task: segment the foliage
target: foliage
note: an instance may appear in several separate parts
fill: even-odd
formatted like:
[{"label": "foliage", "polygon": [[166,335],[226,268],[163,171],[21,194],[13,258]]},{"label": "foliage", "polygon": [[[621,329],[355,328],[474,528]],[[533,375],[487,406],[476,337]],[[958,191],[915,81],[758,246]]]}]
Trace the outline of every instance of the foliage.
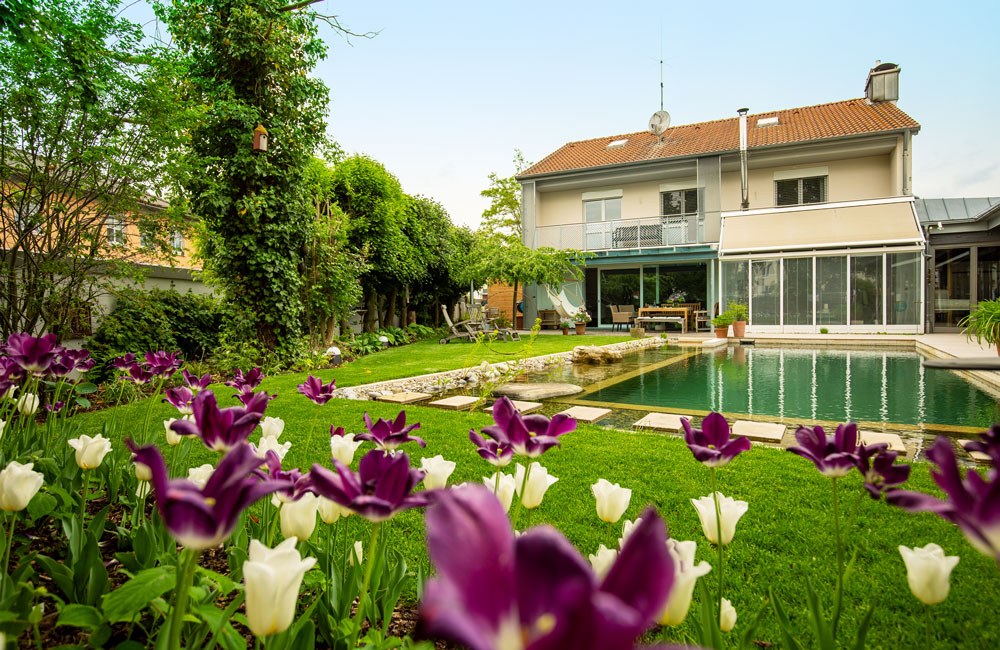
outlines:
[{"label": "foliage", "polygon": [[996,346],[1000,344],[1000,300],[983,300],[978,303],[977,308],[959,322],[959,326],[964,328],[963,332],[970,340],[974,337],[978,343],[985,343]]},{"label": "foliage", "polygon": [[424,275],[411,285],[411,300],[421,317],[437,322],[440,317],[440,304],[451,305],[459,296],[468,291],[469,285],[466,276],[474,234],[467,228],[454,226],[448,214],[440,204],[428,198],[418,196],[410,199],[409,208],[417,223],[422,224],[422,236],[419,242],[426,258]]},{"label": "foliage", "polygon": [[[157,197],[175,195],[180,169],[176,162],[193,115],[179,99],[179,56],[145,41],[141,27],[117,16],[118,3],[107,0],[52,0],[40,11],[19,22],[23,29],[0,31],[0,189],[0,236],[7,243],[0,255],[5,299],[0,307],[0,335],[39,329],[58,329],[83,305],[88,305],[124,280],[141,280],[144,271],[136,263],[170,264],[174,254],[169,242],[173,231],[188,229],[179,203],[166,207]],[[107,220],[114,217],[125,229],[125,242],[109,241]],[[37,26],[49,39],[27,36],[28,25]]]},{"label": "foliage", "polygon": [[481,196],[490,200],[490,204],[482,215],[482,229],[487,237],[509,241],[513,240],[521,241],[522,235],[520,194],[522,188],[515,177],[531,165],[524,160],[523,153],[516,148],[513,162],[516,174],[508,177],[501,177],[495,171],[488,174],[489,186],[480,192]]},{"label": "foliage", "polygon": [[[277,350],[280,356],[292,358],[302,330],[304,312],[301,265],[314,223],[306,171],[311,158],[323,143],[329,93],[323,82],[308,75],[327,49],[318,35],[317,16],[304,4],[284,6],[271,0],[176,0],[169,4],[156,2],[157,15],[168,23],[176,47],[189,58],[184,83],[185,99],[203,107],[204,116],[190,132],[190,146],[182,160],[188,172],[183,185],[190,199],[190,210],[205,223],[204,259],[211,278],[221,287],[234,309],[247,313],[254,340],[268,350]],[[262,124],[268,133],[267,151],[253,150],[253,130]]]},{"label": "foliage", "polygon": [[726,310],[732,316],[734,321],[747,321],[749,318],[749,308],[744,302],[730,302]]},{"label": "foliage", "polygon": [[712,319],[713,326],[717,328],[727,328],[734,323],[734,319],[732,313],[727,310]]}]

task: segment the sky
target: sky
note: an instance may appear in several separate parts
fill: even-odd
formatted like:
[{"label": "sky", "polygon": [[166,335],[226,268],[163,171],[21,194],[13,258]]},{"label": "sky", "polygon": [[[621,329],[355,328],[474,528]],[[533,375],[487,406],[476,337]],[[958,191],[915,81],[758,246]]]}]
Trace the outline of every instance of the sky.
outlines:
[{"label": "sky", "polygon": [[530,162],[539,160],[566,142],[645,130],[649,116],[660,107],[660,62],[663,58],[664,104],[675,125],[731,117],[744,105],[753,113],[863,97],[866,75],[877,59],[901,65],[899,107],[922,124],[913,149],[914,193],[923,197],[1000,196],[1000,90],[994,30],[1000,19],[1000,2],[739,2],[475,2],[388,2],[323,0],[312,9],[334,15],[354,32],[378,32],[373,38],[345,38],[324,27],[321,32],[330,50],[315,72],[330,88],[329,134],[348,152],[368,154],[386,165],[408,194],[429,196],[441,202],[457,224],[476,226],[488,202],[479,195],[488,184],[488,173],[512,174],[515,148]]}]

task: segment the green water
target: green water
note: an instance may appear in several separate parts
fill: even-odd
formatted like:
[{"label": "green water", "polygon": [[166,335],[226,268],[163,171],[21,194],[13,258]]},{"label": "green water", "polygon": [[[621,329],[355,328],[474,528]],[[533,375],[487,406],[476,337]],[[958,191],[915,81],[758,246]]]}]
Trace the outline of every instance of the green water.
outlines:
[{"label": "green water", "polygon": [[[698,353],[670,365],[659,367],[580,396],[581,400],[787,418],[840,422],[847,421],[886,423],[913,426],[953,425],[986,427],[1000,420],[1000,405],[996,399],[950,371],[921,368],[921,357],[915,353],[826,349],[730,348],[713,353]],[[680,354],[676,348],[660,353],[659,358],[647,357],[641,366]]]}]

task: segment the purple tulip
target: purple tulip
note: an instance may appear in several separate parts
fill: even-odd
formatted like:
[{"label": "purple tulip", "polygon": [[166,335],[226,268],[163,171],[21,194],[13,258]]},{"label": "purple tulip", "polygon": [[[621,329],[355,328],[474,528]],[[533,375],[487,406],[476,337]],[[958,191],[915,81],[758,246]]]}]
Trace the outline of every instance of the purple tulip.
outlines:
[{"label": "purple tulip", "polygon": [[575,650],[632,650],[635,639],[648,629],[667,601],[674,579],[675,567],[667,549],[665,526],[653,509],[646,510],[604,580],[597,580],[589,564],[563,535],[549,526],[534,528],[515,540],[502,506],[493,494],[481,486],[469,486],[443,492],[426,515],[427,549],[438,575],[427,583],[421,605],[422,624],[429,635],[445,637],[475,650],[499,650],[510,647],[532,650],[571,648]]},{"label": "purple tulip", "polygon": [[111,367],[118,370],[128,370],[135,361],[135,355],[131,353],[128,353],[123,356],[115,358],[111,363]]},{"label": "purple tulip", "polygon": [[314,464],[310,473],[314,492],[352,510],[372,522],[381,522],[389,519],[399,512],[415,507],[424,506],[431,502],[434,492],[427,491],[411,494],[412,489],[424,478],[424,471],[410,468],[409,457],[404,453],[391,454],[380,450],[371,450],[359,462],[359,472],[355,473],[337,459],[332,459],[336,473],[318,464]]},{"label": "purple tulip", "polygon": [[6,343],[6,354],[23,369],[28,372],[39,374],[45,373],[57,359],[63,348],[57,344],[57,338],[55,334],[49,334],[39,337],[34,337],[26,333],[16,333],[10,335]]},{"label": "purple tulip", "polygon": [[255,367],[245,374],[238,368],[234,368],[234,375],[233,379],[225,383],[225,385],[234,388],[241,393],[254,391],[266,376],[260,367]]},{"label": "purple tulip", "polygon": [[326,404],[329,400],[333,398],[333,392],[335,388],[335,380],[331,380],[329,384],[323,384],[320,378],[310,375],[304,383],[297,386],[298,391],[304,395],[316,404],[320,406]]},{"label": "purple tulip", "polygon": [[186,369],[181,371],[187,387],[196,393],[207,388],[211,383],[211,376],[208,372],[199,377],[191,373]]},{"label": "purple tulip", "polygon": [[263,480],[252,473],[261,463],[246,443],[236,446],[222,458],[202,490],[186,479],[169,479],[166,466],[160,451],[154,445],[136,448],[130,439],[127,443],[134,455],[134,460],[149,467],[152,475],[151,480],[156,507],[168,531],[183,546],[197,550],[203,550],[220,544],[230,536],[242,512],[262,497],[290,486],[289,481]]},{"label": "purple tulip", "polygon": [[838,425],[833,440],[829,440],[821,426],[809,427],[800,426],[795,435],[799,445],[790,447],[786,450],[811,460],[825,477],[838,478],[845,476],[857,466],[857,426],[854,422]]},{"label": "purple tulip", "polygon": [[691,452],[698,461],[709,467],[720,467],[727,464],[740,453],[751,448],[751,443],[745,436],[730,440],[730,427],[725,417],[718,413],[712,412],[702,420],[702,429],[693,429],[688,418],[681,418],[685,440]]},{"label": "purple tulip", "polygon": [[883,493],[894,488],[908,480],[911,468],[909,465],[894,465],[899,453],[894,451],[888,451],[886,443],[880,443],[867,446],[859,445],[857,452],[857,467],[864,479],[864,487],[870,492],[872,499],[879,499]]},{"label": "purple tulip", "polygon": [[0,357],[0,379],[9,382],[15,382],[24,378],[25,372],[23,368],[13,359],[9,357]]},{"label": "purple tulip", "polygon": [[45,407],[46,411],[56,414],[60,412],[67,402],[64,401],[58,401],[53,404],[46,404]]},{"label": "purple tulip", "polygon": [[246,406],[252,403],[262,401],[265,403],[269,402],[277,397],[277,394],[269,394],[265,391],[255,392],[249,390],[247,391],[238,393],[233,396]]},{"label": "purple tulip", "polygon": [[969,542],[980,552],[1000,562],[1000,472],[993,470],[984,478],[974,469],[969,469],[963,478],[957,462],[953,447],[947,438],[940,436],[926,452],[927,458],[937,465],[937,471],[932,471],[932,477],[947,497],[943,500],[921,493],[904,490],[893,490],[886,495],[886,502],[913,512],[933,512],[959,527]]},{"label": "purple tulip", "polygon": [[212,391],[203,391],[196,396],[192,403],[192,412],[194,416],[194,423],[180,418],[171,424],[171,429],[180,435],[199,436],[207,448],[216,451],[226,452],[244,443],[262,418],[266,405],[266,399],[258,399],[243,407],[218,408],[215,395]]},{"label": "purple tulip", "polygon": [[496,467],[504,467],[510,463],[514,455],[514,451],[511,446],[491,439],[487,440],[477,433],[472,429],[469,430],[469,438],[477,447],[477,453],[484,459]]},{"label": "purple tulip", "polygon": [[502,445],[511,447],[515,454],[534,458],[539,456],[553,446],[561,446],[558,437],[575,429],[577,424],[574,419],[558,413],[550,419],[543,415],[536,414],[524,416],[518,412],[508,397],[502,397],[493,404],[492,414],[495,424],[482,428],[480,432],[492,438]]},{"label": "purple tulip", "polygon": [[148,383],[153,379],[155,375],[138,363],[133,363],[128,369],[128,378],[138,385],[143,385]]},{"label": "purple tulip", "polygon": [[160,401],[170,404],[175,407],[182,414],[186,415],[192,413],[192,403],[195,396],[190,389],[184,385],[180,387],[173,388],[166,390],[166,397]]},{"label": "purple tulip", "polygon": [[422,438],[408,435],[410,431],[420,428],[419,422],[409,426],[405,426],[406,414],[405,410],[399,413],[394,421],[381,418],[373,423],[367,411],[364,415],[364,421],[369,433],[360,433],[355,435],[354,440],[371,441],[380,449],[387,451],[393,451],[403,444],[409,442],[417,442],[419,446],[425,447],[426,443]]},{"label": "purple tulip", "polygon": [[262,478],[267,478],[289,484],[288,487],[274,492],[278,499],[284,502],[297,501],[304,493],[312,491],[312,478],[308,473],[304,474],[297,468],[282,470],[280,457],[273,451],[268,451],[265,455],[264,464],[268,471],[255,470],[256,474]]},{"label": "purple tulip", "polygon": [[144,356],[148,369],[154,376],[164,378],[169,378],[179,369],[183,362],[183,360],[179,358],[180,352],[168,353],[162,350],[154,352],[147,352]]},{"label": "purple tulip", "polygon": [[992,458],[993,467],[1000,467],[1000,424],[995,424],[988,430],[979,434],[979,440],[971,441],[964,445],[965,450],[972,452],[979,452],[987,454]]}]

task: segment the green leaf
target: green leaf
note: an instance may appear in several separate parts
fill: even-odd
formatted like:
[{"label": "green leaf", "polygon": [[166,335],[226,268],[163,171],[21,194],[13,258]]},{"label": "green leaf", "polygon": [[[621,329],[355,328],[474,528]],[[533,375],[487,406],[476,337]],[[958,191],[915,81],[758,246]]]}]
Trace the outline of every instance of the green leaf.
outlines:
[{"label": "green leaf", "polygon": [[197,572],[205,576],[216,584],[220,590],[220,595],[224,595],[242,587],[240,584],[223,575],[206,568],[198,566]]},{"label": "green leaf", "polygon": [[775,596],[773,592],[773,587],[769,587],[769,596],[775,613],[778,620],[783,641],[783,645],[786,650],[802,650],[801,646],[795,639],[789,621],[779,600]]},{"label": "green leaf", "polygon": [[49,514],[54,511],[58,504],[55,497],[45,492],[39,492],[29,503],[27,507],[28,512],[32,519],[36,520]]},{"label": "green leaf", "polygon": [[811,580],[807,577],[806,579],[807,593],[810,609],[810,618],[821,650],[836,650],[831,628],[827,624],[824,617],[819,600],[811,584]]},{"label": "green leaf", "polygon": [[91,394],[96,392],[98,388],[96,384],[88,382],[84,382],[76,385],[74,391],[79,395],[84,395]]},{"label": "green leaf", "polygon": [[107,620],[111,623],[131,621],[147,606],[149,602],[174,588],[176,584],[175,568],[171,567],[157,567],[142,571],[130,580],[104,598],[102,609]]},{"label": "green leaf", "polygon": [[75,403],[82,408],[90,408],[91,404],[90,400],[80,397],[74,399]]},{"label": "green leaf", "polygon": [[858,627],[853,648],[855,650],[863,650],[865,646],[867,633],[869,628],[874,611],[874,606],[872,606],[865,615]]},{"label": "green leaf", "polygon": [[66,625],[85,628],[93,630],[99,627],[103,622],[103,618],[99,610],[91,606],[74,603],[64,606],[61,611],[57,621],[57,625]]}]

